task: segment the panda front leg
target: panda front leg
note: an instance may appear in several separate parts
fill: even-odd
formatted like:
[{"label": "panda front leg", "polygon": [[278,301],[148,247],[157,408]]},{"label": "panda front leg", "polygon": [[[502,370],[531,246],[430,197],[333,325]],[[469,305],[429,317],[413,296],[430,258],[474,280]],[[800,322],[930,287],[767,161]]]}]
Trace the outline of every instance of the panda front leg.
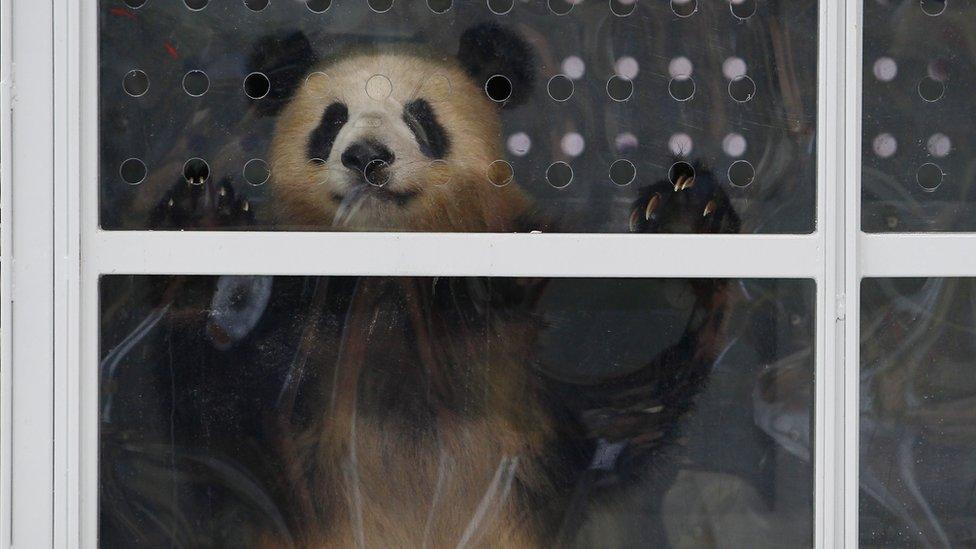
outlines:
[{"label": "panda front leg", "polygon": [[739,233],[741,226],[740,219],[734,210],[727,194],[712,172],[697,163],[677,162],[671,169],[668,180],[659,181],[641,190],[639,196],[632,205],[629,221],[630,233],[696,233],[700,234]]},{"label": "panda front leg", "polygon": [[247,229],[255,223],[254,207],[247,196],[239,196],[228,176],[216,182],[210,175],[209,168],[202,166],[197,168],[188,167],[185,174],[167,191],[151,212],[149,220],[149,228],[153,230],[220,230]]}]

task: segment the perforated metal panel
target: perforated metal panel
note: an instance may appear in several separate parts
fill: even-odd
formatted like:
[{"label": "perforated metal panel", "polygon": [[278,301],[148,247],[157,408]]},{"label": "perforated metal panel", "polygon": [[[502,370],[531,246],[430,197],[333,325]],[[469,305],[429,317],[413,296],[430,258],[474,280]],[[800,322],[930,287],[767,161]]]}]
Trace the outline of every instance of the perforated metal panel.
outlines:
[{"label": "perforated metal panel", "polygon": [[[296,29],[305,32],[318,55],[333,56],[353,45],[401,44],[405,47],[427,46],[435,57],[453,58],[463,31],[478,23],[493,22],[513,29],[527,40],[534,52],[534,85],[524,105],[502,110],[503,132],[488,137],[502,146],[505,177],[529,193],[542,221],[524,229],[565,232],[630,232],[633,228],[632,213],[653,184],[708,170],[712,177],[701,177],[694,208],[700,214],[711,198],[728,196],[747,233],[806,233],[815,229],[817,2],[809,0],[768,2],[715,0],[526,2],[485,1],[387,2],[381,6],[364,1],[191,2],[150,0],[100,1],[100,220],[106,229],[176,228],[255,229],[293,228],[323,230],[337,227],[332,215],[297,224],[271,215],[275,178],[268,155],[275,119],[255,115],[263,100],[247,98],[279,83],[273,73],[266,81],[249,66],[249,56],[263,36],[281,37]],[[241,209],[246,199],[248,212],[201,221],[205,210]],[[177,214],[160,221],[152,216],[175,195]],[[222,206],[218,195],[228,185],[236,197]],[[691,224],[671,229],[678,232],[698,232]],[[342,81],[339,85],[365,88],[365,83]],[[180,203],[183,195],[192,195],[192,203]],[[322,192],[310,182],[308,193]]]},{"label": "perforated metal panel", "polygon": [[882,0],[864,0],[864,26],[862,175],[863,229],[869,232],[973,231],[976,226],[976,216],[972,216],[974,168],[972,154],[974,131],[972,101],[976,52],[971,41],[976,24],[976,10],[971,3],[928,0],[905,2]]}]

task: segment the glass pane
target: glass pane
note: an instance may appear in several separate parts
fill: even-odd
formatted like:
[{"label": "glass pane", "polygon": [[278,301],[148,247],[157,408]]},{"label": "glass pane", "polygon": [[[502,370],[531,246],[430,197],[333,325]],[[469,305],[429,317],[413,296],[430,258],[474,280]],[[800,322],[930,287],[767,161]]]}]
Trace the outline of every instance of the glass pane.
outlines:
[{"label": "glass pane", "polygon": [[976,28],[976,13],[971,2],[948,2],[944,0],[864,0],[863,54],[862,229],[871,232],[976,231],[976,216],[970,215],[976,199],[973,192],[974,172],[970,152],[976,144],[976,131],[971,121],[973,103],[971,91],[976,84],[976,47],[971,39]]},{"label": "glass pane", "polygon": [[815,284],[805,280],[660,280],[424,278],[180,277],[112,275],[101,278],[100,457],[100,545],[253,547],[261,539],[270,545],[395,547],[452,546],[700,547],[719,544],[737,547],[811,547],[813,539],[813,439]]},{"label": "glass pane", "polygon": [[860,536],[863,547],[964,547],[976,544],[974,488],[976,481],[976,381],[973,358],[976,354],[976,279],[931,278],[927,279],[866,279],[862,284],[860,466]]},{"label": "glass pane", "polygon": [[236,0],[100,0],[100,220],[105,229],[245,229],[518,232],[635,232],[686,212],[673,209],[687,202],[689,224],[670,227],[673,232],[712,232],[711,224],[727,225],[727,233],[808,233],[815,229],[818,2],[814,0],[656,0],[431,0],[425,1]]}]

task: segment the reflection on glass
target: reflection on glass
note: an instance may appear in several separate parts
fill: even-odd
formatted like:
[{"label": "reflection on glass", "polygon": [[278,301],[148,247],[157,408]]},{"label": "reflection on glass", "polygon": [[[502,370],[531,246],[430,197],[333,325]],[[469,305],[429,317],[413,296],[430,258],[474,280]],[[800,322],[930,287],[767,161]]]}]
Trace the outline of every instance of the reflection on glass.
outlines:
[{"label": "reflection on glass", "polygon": [[932,547],[969,546],[976,542],[974,487],[976,483],[976,381],[973,371],[976,342],[976,279],[867,279],[862,283],[860,463],[860,536],[862,547]]},{"label": "reflection on glass", "polygon": [[813,528],[812,428],[815,306],[814,283],[801,280],[646,280],[463,278],[362,278],[105,276],[101,282],[100,457],[100,542],[104,547],[163,546],[439,547],[448,546],[596,547],[810,546]]},{"label": "reflection on glass", "polygon": [[[741,217],[745,233],[805,233],[814,230],[818,1],[782,0],[777,2],[556,0],[535,2],[489,1],[221,2],[99,0],[100,222],[105,229],[388,230],[502,232],[631,232],[638,203],[652,186],[666,198],[692,193],[695,204],[728,203]],[[476,205],[500,202],[526,210],[519,223],[481,222],[404,223],[398,214],[424,206],[448,220]],[[702,167],[715,176],[674,192],[667,174],[678,160]]]},{"label": "reflection on glass", "polygon": [[862,228],[869,232],[976,231],[976,216],[971,215],[976,197],[973,192],[974,166],[971,153],[976,135],[971,119],[973,108],[972,90],[976,82],[976,48],[971,39],[976,29],[976,4],[964,1],[928,0],[864,0],[863,82],[862,153]]}]

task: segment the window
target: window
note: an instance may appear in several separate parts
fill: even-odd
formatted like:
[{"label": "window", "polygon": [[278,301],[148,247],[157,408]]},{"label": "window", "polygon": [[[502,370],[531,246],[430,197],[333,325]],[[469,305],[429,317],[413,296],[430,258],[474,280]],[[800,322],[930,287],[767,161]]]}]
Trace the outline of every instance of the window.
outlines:
[{"label": "window", "polygon": [[818,546],[955,545],[972,541],[970,447],[973,261],[966,208],[969,183],[965,30],[976,13],[947,1],[732,0],[402,1],[11,0],[3,4],[0,177],[0,360],[0,504],[0,536],[18,546],[316,545]]}]

